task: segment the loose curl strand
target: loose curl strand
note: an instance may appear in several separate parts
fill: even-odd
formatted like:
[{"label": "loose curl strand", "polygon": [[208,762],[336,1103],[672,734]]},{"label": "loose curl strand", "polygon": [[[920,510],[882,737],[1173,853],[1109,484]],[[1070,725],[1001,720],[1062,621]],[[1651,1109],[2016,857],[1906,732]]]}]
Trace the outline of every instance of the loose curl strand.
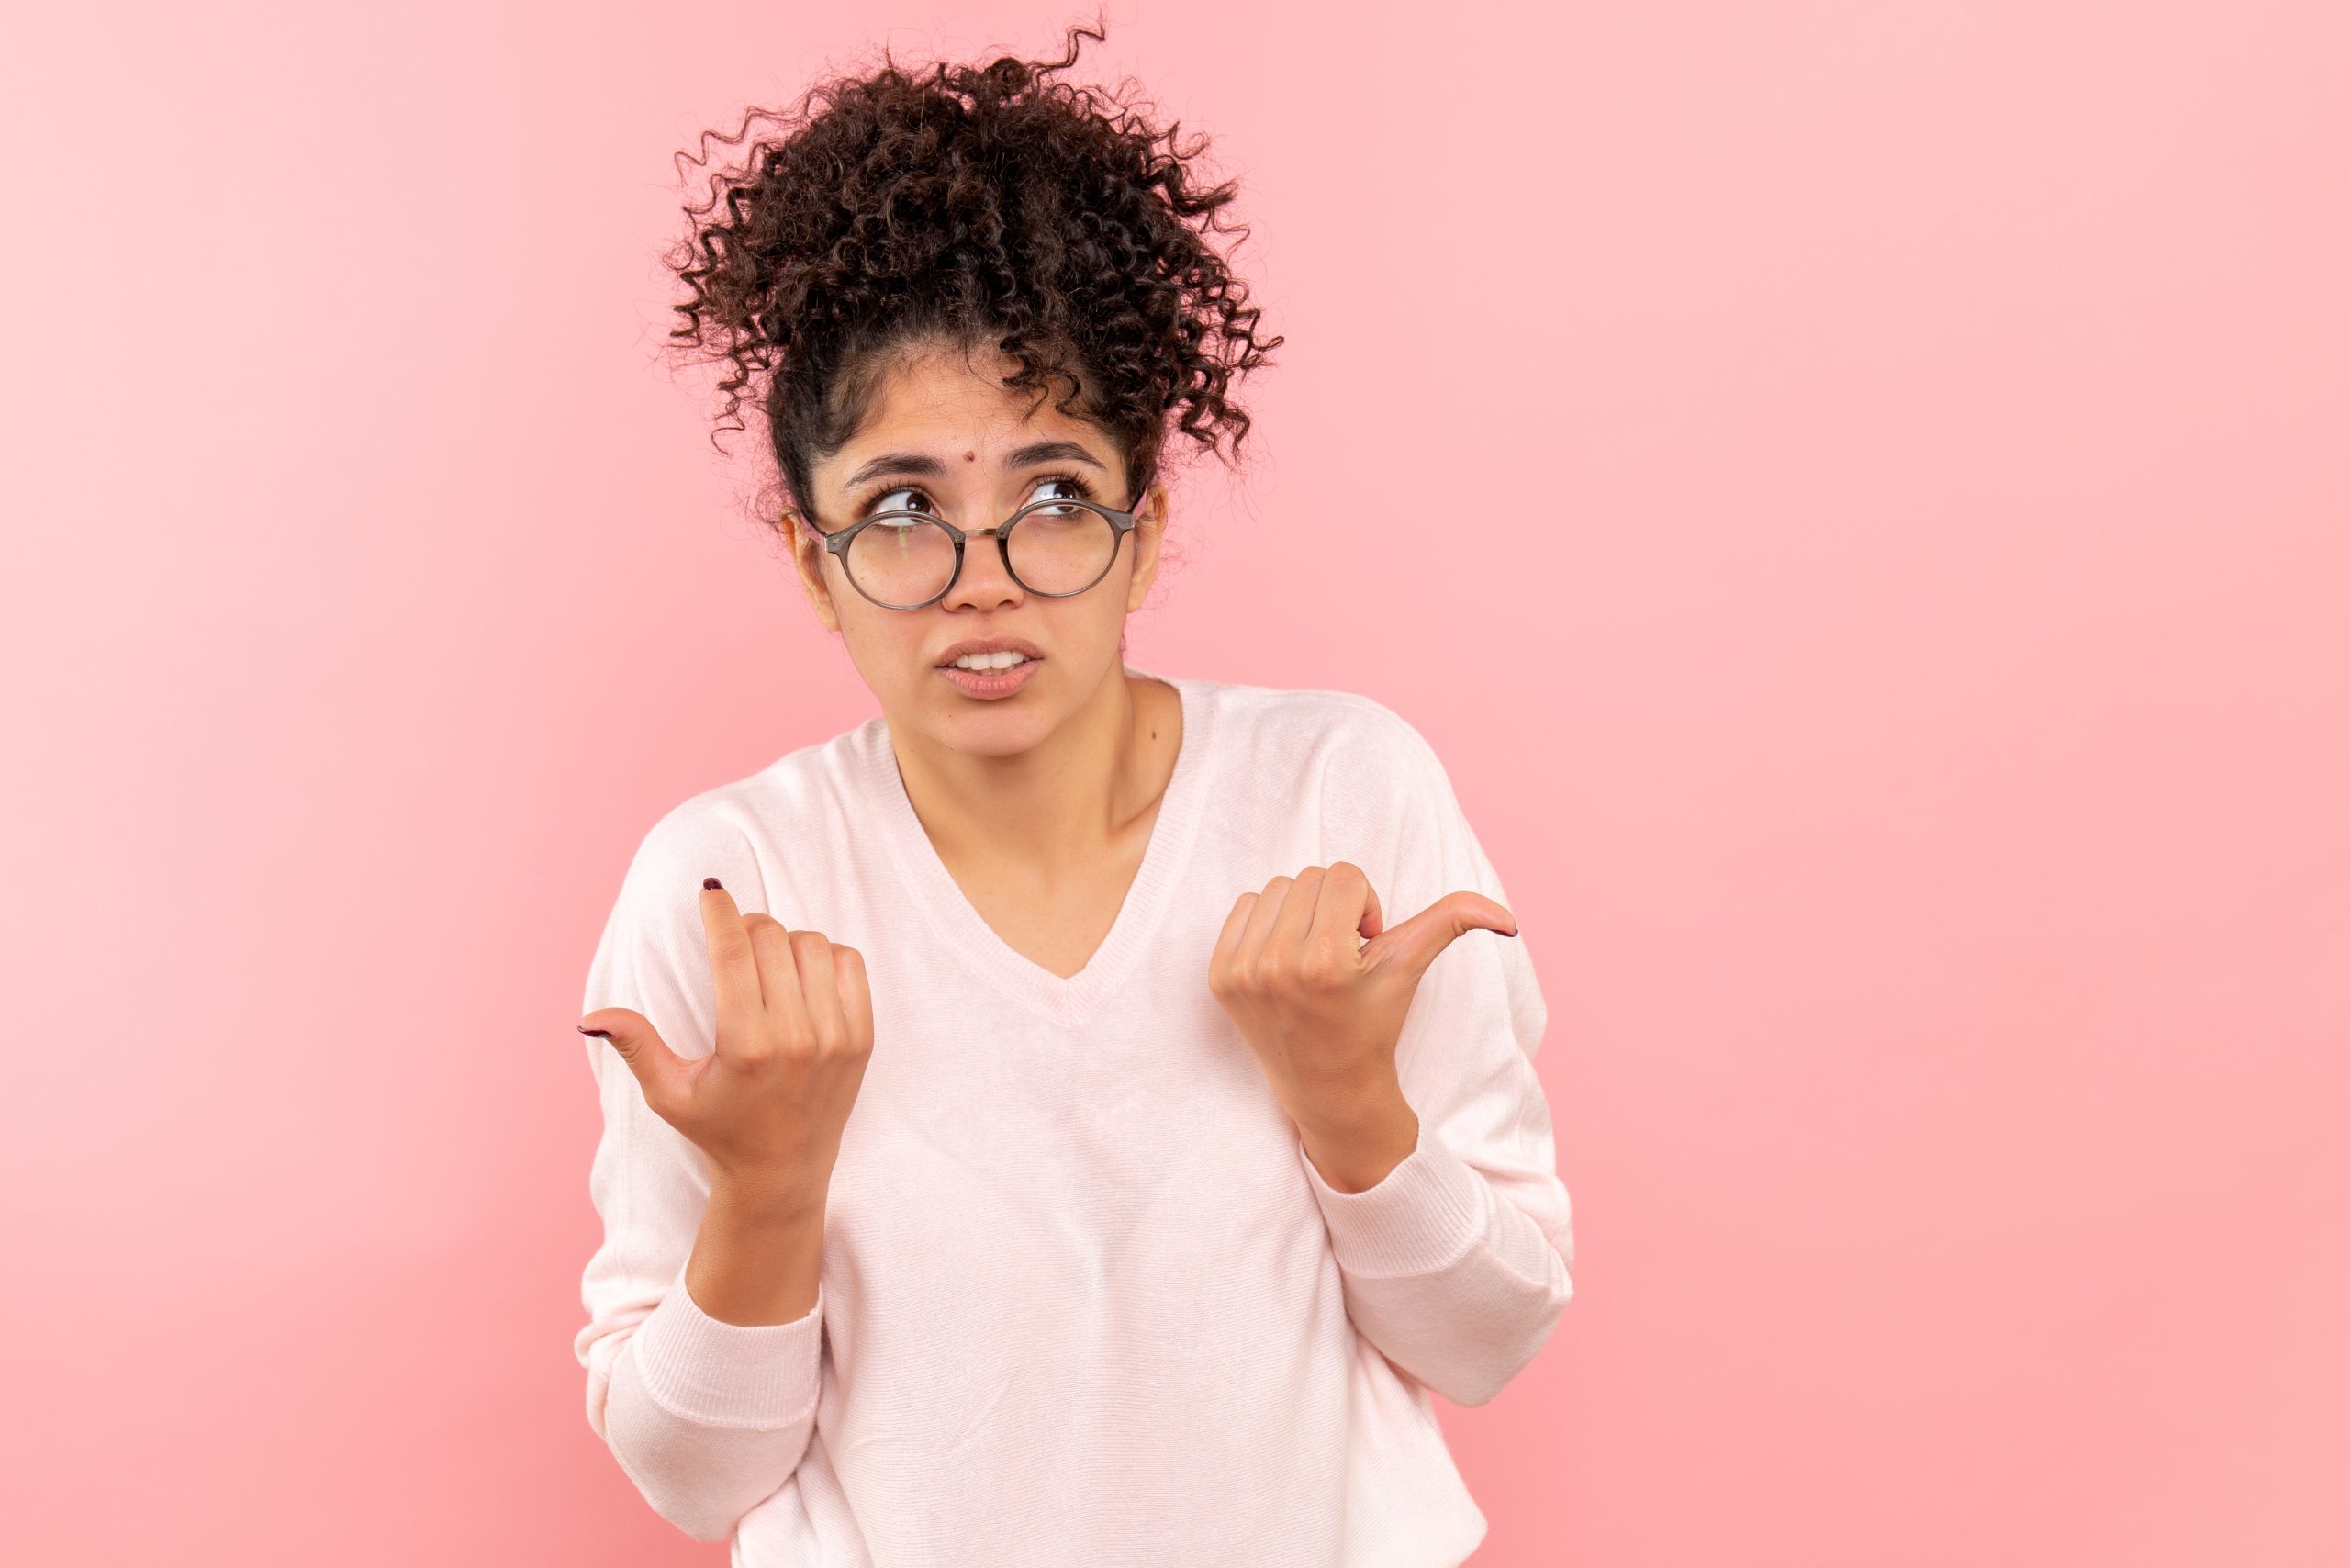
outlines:
[{"label": "loose curl strand", "polygon": [[[1021,366],[1003,385],[1045,398],[1059,385],[1058,410],[1096,421],[1120,446],[1136,501],[1158,473],[1172,431],[1234,463],[1251,425],[1232,387],[1284,340],[1260,331],[1260,313],[1225,256],[1249,232],[1228,215],[1236,183],[1206,184],[1193,166],[1208,139],[1180,140],[1180,121],[1159,128],[1128,80],[1113,91],[1062,81],[1085,39],[1107,40],[1100,19],[1068,28],[1062,59],[902,68],[884,47],[878,70],[817,83],[788,109],[749,108],[733,135],[702,134],[699,154],[677,153],[677,170],[709,169],[707,198],[686,206],[691,230],[665,259],[689,291],[669,336],[675,353],[728,366],[717,390],[727,399],[711,434],[743,430],[745,403],[764,409],[774,462],[790,499],[809,517],[813,464],[837,452],[866,417],[883,372],[906,350],[935,341],[999,348]],[[742,156],[711,167],[712,146],[742,149]]]}]

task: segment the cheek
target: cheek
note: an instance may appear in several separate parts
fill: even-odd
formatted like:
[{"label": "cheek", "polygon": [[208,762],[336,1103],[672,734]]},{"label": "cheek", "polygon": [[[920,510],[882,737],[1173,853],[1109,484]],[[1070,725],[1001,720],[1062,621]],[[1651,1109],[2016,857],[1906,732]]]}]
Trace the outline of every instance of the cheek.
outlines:
[{"label": "cheek", "polygon": [[871,605],[846,587],[834,599],[843,634],[860,667],[883,682],[902,684],[930,673],[926,650],[946,644],[954,634],[920,615],[892,611]]},{"label": "cheek", "polygon": [[1050,645],[1071,655],[1113,647],[1123,635],[1128,614],[1128,582],[1123,571],[1113,568],[1110,575],[1085,594],[1064,599],[1031,598],[1026,610],[1052,639]]},{"label": "cheek", "polygon": [[832,587],[831,602],[839,634],[853,665],[867,687],[877,694],[918,693],[933,677],[924,652],[952,640],[952,635],[919,615],[890,611],[871,604],[838,577],[837,569],[827,578]]}]

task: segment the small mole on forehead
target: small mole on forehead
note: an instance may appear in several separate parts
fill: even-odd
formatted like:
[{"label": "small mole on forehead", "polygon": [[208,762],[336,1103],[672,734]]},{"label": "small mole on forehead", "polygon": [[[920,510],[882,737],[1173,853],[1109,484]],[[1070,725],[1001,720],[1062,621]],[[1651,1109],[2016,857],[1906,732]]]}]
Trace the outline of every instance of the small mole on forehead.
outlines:
[{"label": "small mole on forehead", "polygon": [[967,451],[965,454],[965,461],[969,462],[976,461],[976,452]]}]

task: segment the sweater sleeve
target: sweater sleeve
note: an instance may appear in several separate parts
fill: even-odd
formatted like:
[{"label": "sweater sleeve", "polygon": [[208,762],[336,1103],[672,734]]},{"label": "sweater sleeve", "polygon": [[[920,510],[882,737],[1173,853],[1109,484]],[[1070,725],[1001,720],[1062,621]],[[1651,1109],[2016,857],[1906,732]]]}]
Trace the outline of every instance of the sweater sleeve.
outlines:
[{"label": "sweater sleeve", "polygon": [[[1299,1158],[1326,1221],[1351,1322],[1398,1369],[1462,1406],[1485,1404],[1530,1361],[1551,1334],[1572,1295],[1572,1238],[1570,1197],[1556,1170],[1550,1113],[1533,1063],[1548,1021],[1527,940],[1475,929],[1458,937],[1423,973],[1397,1046],[1403,1093],[1420,1121],[1416,1148],[1372,1188],[1347,1194],[1326,1184],[1298,1142]],[[1331,759],[1334,793],[1326,799],[1328,858],[1353,859],[1366,869],[1389,923],[1411,917],[1450,891],[1468,890],[1509,902],[1430,745],[1403,718],[1381,707],[1372,746],[1343,746]]]},{"label": "sweater sleeve", "polygon": [[[609,1041],[574,1035],[585,1041],[604,1120],[589,1173],[589,1193],[604,1232],[583,1273],[582,1296],[588,1316],[574,1345],[586,1373],[588,1421],[655,1511],[697,1540],[724,1541],[751,1507],[780,1487],[795,1470],[813,1432],[820,1382],[823,1297],[800,1320],[777,1325],[736,1326],[708,1316],[688,1293],[684,1274],[711,1193],[707,1159],[692,1143],[650,1109],[633,1073]],[[747,908],[765,908],[760,870],[740,833],[693,827],[679,808],[655,826],[633,857],[589,969],[582,1012],[620,1005],[643,1013],[677,1055],[698,1058],[714,1049],[715,999],[699,914],[701,878],[716,874]]]}]

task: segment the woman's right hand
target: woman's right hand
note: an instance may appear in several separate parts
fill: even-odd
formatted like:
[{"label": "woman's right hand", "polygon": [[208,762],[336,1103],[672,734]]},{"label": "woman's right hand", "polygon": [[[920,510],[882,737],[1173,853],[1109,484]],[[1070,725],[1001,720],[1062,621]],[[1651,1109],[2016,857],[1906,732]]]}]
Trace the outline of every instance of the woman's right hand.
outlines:
[{"label": "woman's right hand", "polygon": [[581,1020],[582,1032],[605,1034],[636,1076],[649,1107],[709,1156],[717,1173],[741,1194],[822,1208],[845,1127],[868,1061],[874,1033],[869,991],[861,953],[811,930],[790,930],[765,913],[740,913],[731,895],[711,878],[701,891],[701,912],[716,998],[715,1050],[690,1062],[676,1055],[642,1014],[624,1008],[598,1009]]}]

